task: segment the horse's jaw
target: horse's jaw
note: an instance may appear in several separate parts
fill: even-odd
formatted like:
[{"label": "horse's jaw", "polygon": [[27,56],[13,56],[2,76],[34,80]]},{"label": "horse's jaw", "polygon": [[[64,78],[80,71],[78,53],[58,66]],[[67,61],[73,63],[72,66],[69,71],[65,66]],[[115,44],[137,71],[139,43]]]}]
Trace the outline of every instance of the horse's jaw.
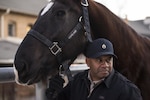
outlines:
[{"label": "horse's jaw", "polygon": [[[27,82],[23,82],[19,79],[19,75],[17,69],[14,67],[16,66],[13,67],[15,76],[15,81],[17,84],[25,86],[32,85],[39,82],[40,80],[41,79],[37,79],[33,78],[28,80]],[[36,81],[35,82],[35,80],[36,80]]]},{"label": "horse's jaw", "polygon": [[15,77],[15,82],[20,85],[27,86],[29,84],[25,83],[20,83],[19,80],[18,72],[16,68],[14,67],[16,66],[13,66]]},{"label": "horse's jaw", "polygon": [[36,72],[36,75],[34,77],[30,77],[27,81],[25,81],[19,78],[19,73],[14,64],[13,68],[15,76],[15,82],[20,85],[26,86],[29,85],[33,85],[37,83],[42,81],[42,82],[46,83],[45,82],[57,73],[58,73],[58,70],[54,70],[48,73],[48,75],[45,75],[41,76],[42,73],[40,73]]}]

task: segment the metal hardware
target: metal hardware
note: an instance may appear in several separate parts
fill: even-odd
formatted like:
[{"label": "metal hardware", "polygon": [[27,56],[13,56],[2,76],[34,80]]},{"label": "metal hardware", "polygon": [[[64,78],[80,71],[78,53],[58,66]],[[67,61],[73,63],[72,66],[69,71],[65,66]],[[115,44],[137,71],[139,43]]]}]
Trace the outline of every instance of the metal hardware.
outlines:
[{"label": "metal hardware", "polygon": [[83,1],[83,0],[81,2],[82,5],[88,7],[86,6],[90,6],[89,5],[87,0],[85,0],[85,4]]},{"label": "metal hardware", "polygon": [[81,22],[83,17],[81,16],[80,15],[79,22]]},{"label": "metal hardware", "polygon": [[64,66],[60,65],[59,70],[59,75],[62,77],[64,77],[64,74],[63,67]]},{"label": "metal hardware", "polygon": [[63,50],[58,46],[58,42],[53,42],[53,46],[49,47],[50,50],[52,54],[56,55]]}]

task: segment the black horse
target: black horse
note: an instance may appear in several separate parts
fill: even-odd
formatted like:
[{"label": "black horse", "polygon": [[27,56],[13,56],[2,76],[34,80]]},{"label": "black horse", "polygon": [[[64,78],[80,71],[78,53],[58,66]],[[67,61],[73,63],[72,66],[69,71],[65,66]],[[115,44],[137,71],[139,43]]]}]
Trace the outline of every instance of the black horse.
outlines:
[{"label": "black horse", "polygon": [[150,40],[137,34],[134,30],[123,21],[104,6],[92,0],[88,0],[89,6],[86,4],[81,4],[81,0],[51,0],[47,6],[43,8],[39,14],[38,18],[32,29],[28,33],[21,44],[16,54],[14,63],[15,65],[17,80],[21,83],[27,84],[29,85],[37,82],[46,78],[46,77],[55,75],[58,71],[60,65],[67,60],[71,60],[70,65],[78,55],[84,52],[86,45],[88,42],[87,35],[89,35],[85,33],[85,26],[83,14],[83,6],[88,6],[89,18],[90,20],[92,40],[102,37],[107,39],[111,41],[114,45],[115,53],[118,57],[119,65],[114,69],[116,69],[123,74],[129,79],[135,83],[141,90],[142,94],[144,100],[150,100],[150,85],[149,87],[150,81],[150,61],[149,63],[150,55],[148,54],[150,51]]}]

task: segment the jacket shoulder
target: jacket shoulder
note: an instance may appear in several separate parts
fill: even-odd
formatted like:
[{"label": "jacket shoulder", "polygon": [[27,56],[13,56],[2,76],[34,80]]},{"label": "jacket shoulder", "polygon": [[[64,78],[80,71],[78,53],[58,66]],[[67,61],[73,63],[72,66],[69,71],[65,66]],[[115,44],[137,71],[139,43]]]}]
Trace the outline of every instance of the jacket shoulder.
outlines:
[{"label": "jacket shoulder", "polygon": [[124,76],[118,72],[116,70],[115,72],[115,81],[118,82],[119,82],[119,84],[124,86],[127,85],[129,87],[137,88],[137,86],[132,82]]},{"label": "jacket shoulder", "polygon": [[124,76],[118,72],[115,72],[115,81],[117,82],[116,85],[117,83],[119,87],[120,85],[121,97],[128,98],[132,98],[132,100],[142,100],[141,97],[141,93],[139,89],[134,83],[129,80]]}]

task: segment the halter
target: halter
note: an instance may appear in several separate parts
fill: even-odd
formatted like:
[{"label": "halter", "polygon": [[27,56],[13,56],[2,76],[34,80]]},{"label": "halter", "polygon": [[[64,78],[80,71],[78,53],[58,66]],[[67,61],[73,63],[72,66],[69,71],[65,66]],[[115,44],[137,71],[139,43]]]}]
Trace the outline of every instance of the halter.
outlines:
[{"label": "halter", "polygon": [[[57,59],[59,64],[60,64],[60,67],[63,67],[64,71],[67,76],[69,81],[72,80],[71,70],[70,72],[69,68],[70,64],[76,59],[74,57],[72,60],[68,60],[64,62],[62,62],[62,46],[63,48],[65,44],[71,39],[72,39],[73,36],[77,34],[75,33],[78,33],[79,30],[83,28],[83,25],[81,21],[82,15],[79,19],[79,22],[77,24],[73,29],[67,36],[67,38],[66,38],[60,42],[53,42],[48,39],[48,38],[36,31],[32,29],[29,31],[27,35],[29,35],[33,37],[41,42],[47,46],[52,54],[55,56],[56,56]],[[83,11],[84,27],[86,36],[88,41],[91,42],[92,40],[92,38],[90,32],[90,25],[89,21],[88,8],[87,9],[88,5],[88,1],[86,0],[82,0],[81,4],[82,6]]]}]

